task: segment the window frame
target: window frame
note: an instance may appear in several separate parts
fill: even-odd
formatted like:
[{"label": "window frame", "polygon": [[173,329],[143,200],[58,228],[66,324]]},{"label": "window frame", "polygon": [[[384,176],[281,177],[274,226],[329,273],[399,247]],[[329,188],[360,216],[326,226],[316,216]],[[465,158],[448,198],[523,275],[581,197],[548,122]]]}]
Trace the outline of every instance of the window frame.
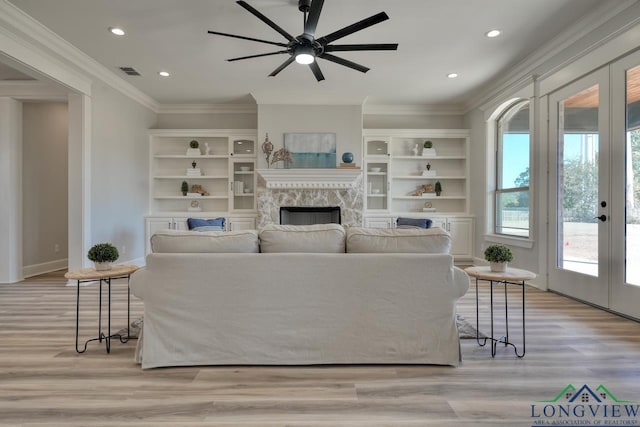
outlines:
[{"label": "window frame", "polygon": [[[495,167],[494,174],[495,178],[493,200],[494,211],[493,220],[493,230],[494,235],[506,238],[521,239],[527,240],[531,238],[532,227],[531,208],[532,195],[531,190],[532,161],[531,157],[532,140],[532,119],[531,115],[533,104],[530,99],[523,98],[519,98],[507,106],[495,119]],[[527,104],[529,112],[529,127],[528,131],[529,139],[529,160],[528,164],[529,174],[529,185],[520,187],[509,187],[503,188],[501,184],[503,175],[503,123],[508,115],[514,116]],[[514,193],[522,193],[527,192],[529,199],[528,226],[526,235],[507,233],[498,230],[503,228],[501,224],[500,217],[501,210],[499,204],[500,196],[505,194]]]}]

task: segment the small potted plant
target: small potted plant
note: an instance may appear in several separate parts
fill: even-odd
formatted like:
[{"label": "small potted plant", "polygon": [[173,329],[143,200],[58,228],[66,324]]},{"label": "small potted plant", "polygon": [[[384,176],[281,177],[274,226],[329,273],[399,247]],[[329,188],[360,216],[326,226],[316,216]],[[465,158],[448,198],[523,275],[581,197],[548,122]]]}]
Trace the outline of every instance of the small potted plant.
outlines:
[{"label": "small potted plant", "polygon": [[185,181],[183,181],[181,185],[181,189],[183,196],[186,196],[188,192],[189,188],[188,183]]},{"label": "small potted plant", "polygon": [[490,262],[490,268],[492,272],[505,272],[507,267],[507,263],[513,260],[513,255],[511,251],[507,246],[501,245],[491,245],[484,250],[485,261],[486,260]]},{"label": "small potted plant", "polygon": [[188,156],[197,156],[201,155],[201,152],[199,148],[199,143],[197,140],[193,140],[189,142],[189,147],[186,154]]},{"label": "small potted plant", "polygon": [[422,156],[435,156],[436,154],[435,148],[434,150],[432,141],[428,140],[426,141],[425,141],[423,145]]},{"label": "small potted plant", "polygon": [[435,186],[435,190],[436,196],[440,196],[442,191],[442,186],[440,182],[441,181],[436,181]]},{"label": "small potted plant", "polygon": [[94,266],[96,271],[100,271],[109,270],[112,268],[112,263],[116,261],[119,257],[119,253],[116,247],[109,243],[100,243],[95,245],[88,251],[87,256],[89,260],[94,262]]}]

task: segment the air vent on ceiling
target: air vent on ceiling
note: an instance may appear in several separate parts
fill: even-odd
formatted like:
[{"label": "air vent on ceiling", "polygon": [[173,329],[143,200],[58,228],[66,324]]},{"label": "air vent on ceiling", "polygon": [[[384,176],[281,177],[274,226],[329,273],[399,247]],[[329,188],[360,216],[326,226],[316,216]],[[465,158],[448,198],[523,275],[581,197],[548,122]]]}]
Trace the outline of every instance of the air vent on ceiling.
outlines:
[{"label": "air vent on ceiling", "polygon": [[119,67],[123,72],[130,76],[141,76],[141,74],[136,70],[132,67]]}]

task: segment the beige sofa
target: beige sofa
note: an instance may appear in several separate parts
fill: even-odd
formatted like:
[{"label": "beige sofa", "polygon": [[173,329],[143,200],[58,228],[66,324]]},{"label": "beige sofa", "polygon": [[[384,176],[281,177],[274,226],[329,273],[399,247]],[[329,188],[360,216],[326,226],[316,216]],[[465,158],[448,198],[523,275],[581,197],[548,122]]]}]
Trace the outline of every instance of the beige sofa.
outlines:
[{"label": "beige sofa", "polygon": [[351,364],[432,364],[457,365],[460,360],[459,340],[455,319],[455,303],[468,290],[469,280],[465,273],[453,265],[450,236],[442,230],[380,230],[342,227],[333,224],[314,226],[268,226],[260,232],[203,233],[171,231],[157,233],[152,238],[153,253],[147,256],[147,265],[131,277],[131,291],[144,301],[144,332],[137,346],[143,368],[170,366],[258,364],[264,365]]}]

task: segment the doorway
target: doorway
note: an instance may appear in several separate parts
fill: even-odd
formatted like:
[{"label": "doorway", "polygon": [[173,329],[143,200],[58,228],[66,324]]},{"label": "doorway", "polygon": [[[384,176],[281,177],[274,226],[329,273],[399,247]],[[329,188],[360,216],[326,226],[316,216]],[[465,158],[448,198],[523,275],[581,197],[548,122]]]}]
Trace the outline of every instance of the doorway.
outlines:
[{"label": "doorway", "polygon": [[549,288],[553,290],[632,317],[640,318],[640,54],[635,53],[590,74],[549,95],[550,160],[549,229]]}]

